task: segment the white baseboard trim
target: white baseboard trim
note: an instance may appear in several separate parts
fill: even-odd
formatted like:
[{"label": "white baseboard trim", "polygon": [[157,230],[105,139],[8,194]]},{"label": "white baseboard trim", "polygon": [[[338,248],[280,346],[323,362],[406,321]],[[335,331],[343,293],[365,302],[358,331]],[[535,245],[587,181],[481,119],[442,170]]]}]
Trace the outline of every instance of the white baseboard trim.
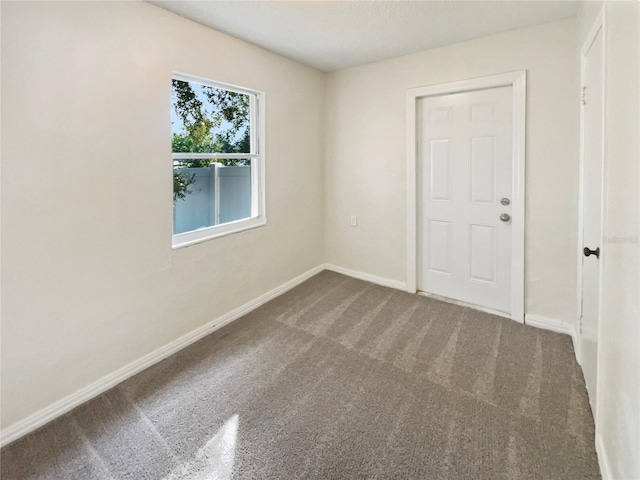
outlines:
[{"label": "white baseboard trim", "polygon": [[525,317],[525,324],[539,328],[556,332],[570,335],[573,337],[575,334],[575,328],[572,324],[558,320],[536,315],[526,314]]},{"label": "white baseboard trim", "polygon": [[614,479],[609,459],[604,442],[600,434],[596,434],[596,450],[601,473],[602,480],[612,480]]},{"label": "white baseboard trim", "polygon": [[538,315],[532,315],[528,313],[524,317],[524,321],[525,325],[530,325],[533,327],[541,328],[545,330],[551,330],[552,332],[565,333],[573,338],[576,330],[574,326],[570,323],[564,322],[561,320],[557,320],[554,318],[545,317]]},{"label": "white baseboard trim", "polygon": [[35,430],[97,396],[112,388],[131,377],[177,352],[266,303],[298,285],[326,268],[323,264],[312,269],[206,324],[125,366],[101,378],[95,382],[19,421],[6,428],[0,432],[0,448]]},{"label": "white baseboard trim", "polygon": [[[511,319],[511,315],[507,313],[473,304],[466,302],[446,297],[431,293],[422,291],[417,292],[418,295],[444,302],[480,311],[494,315],[506,318]],[[522,321],[517,323],[523,323]]]},{"label": "white baseboard trim", "polygon": [[324,269],[328,270],[358,279],[370,282],[375,284],[400,290],[407,292],[407,286],[405,282],[398,281],[349,269],[332,264],[324,264]]},{"label": "white baseboard trim", "polygon": [[575,354],[576,355],[576,359],[580,364],[579,345],[577,333],[575,325],[558,320],[536,315],[526,314],[525,317],[525,324],[535,327],[560,333],[566,334],[571,336]]}]

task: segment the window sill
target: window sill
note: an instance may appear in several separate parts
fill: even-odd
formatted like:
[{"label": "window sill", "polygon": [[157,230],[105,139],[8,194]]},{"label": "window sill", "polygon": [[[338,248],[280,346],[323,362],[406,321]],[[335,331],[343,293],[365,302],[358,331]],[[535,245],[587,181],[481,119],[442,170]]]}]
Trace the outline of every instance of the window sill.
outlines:
[{"label": "window sill", "polygon": [[172,249],[177,249],[204,242],[210,240],[266,225],[267,221],[265,216],[260,217],[250,218],[224,224],[183,233],[172,235]]}]

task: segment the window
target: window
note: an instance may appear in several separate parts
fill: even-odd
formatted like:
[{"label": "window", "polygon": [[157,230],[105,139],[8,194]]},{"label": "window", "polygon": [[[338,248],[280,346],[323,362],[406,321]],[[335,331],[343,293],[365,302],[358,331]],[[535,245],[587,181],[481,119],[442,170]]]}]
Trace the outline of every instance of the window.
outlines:
[{"label": "window", "polygon": [[173,203],[173,247],[185,246],[205,240],[264,225],[266,221],[264,202],[264,93],[218,83],[182,74],[174,74],[172,80],[172,113]]}]

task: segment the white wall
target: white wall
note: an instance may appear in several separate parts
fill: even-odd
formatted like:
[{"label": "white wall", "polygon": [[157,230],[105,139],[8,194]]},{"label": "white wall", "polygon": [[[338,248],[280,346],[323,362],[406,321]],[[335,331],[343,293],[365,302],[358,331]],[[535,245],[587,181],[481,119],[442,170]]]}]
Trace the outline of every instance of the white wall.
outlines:
[{"label": "white wall", "polygon": [[[605,134],[606,190],[604,238],[602,245],[603,279],[601,328],[599,340],[598,393],[596,427],[600,460],[611,479],[640,479],[640,314],[639,304],[640,284],[640,247],[638,240],[640,233],[640,167],[640,5],[635,2],[607,2],[605,13]],[[582,45],[601,7],[602,2],[584,3],[579,16],[580,28],[579,45]]]},{"label": "white wall", "polygon": [[[323,262],[324,74],[181,18],[149,4],[122,2],[2,2],[2,375],[2,429],[310,269]],[[172,190],[170,104],[171,75],[174,70],[267,92],[266,129],[267,162],[266,193],[268,226],[172,251]]]},{"label": "white wall", "polygon": [[[406,200],[405,95],[408,88],[448,82],[519,70],[527,70],[526,257],[526,313],[574,323],[576,312],[576,267],[579,111],[578,86],[578,61],[575,44],[576,22],[572,19],[497,35],[332,73],[327,78],[325,233],[326,231],[326,262],[403,282],[406,278]],[[358,215],[358,228],[349,227],[350,214]]]}]

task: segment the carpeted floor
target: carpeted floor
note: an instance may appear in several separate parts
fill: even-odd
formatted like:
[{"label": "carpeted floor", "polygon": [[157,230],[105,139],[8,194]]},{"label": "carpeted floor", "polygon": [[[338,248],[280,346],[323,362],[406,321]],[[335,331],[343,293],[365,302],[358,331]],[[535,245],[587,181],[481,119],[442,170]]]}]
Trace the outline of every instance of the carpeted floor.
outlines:
[{"label": "carpeted floor", "polygon": [[510,320],[363,282],[325,271],[287,293],[1,451],[1,479],[304,479],[585,479],[600,478],[594,446],[594,428],[581,371],[575,361],[570,337],[520,325]]}]

